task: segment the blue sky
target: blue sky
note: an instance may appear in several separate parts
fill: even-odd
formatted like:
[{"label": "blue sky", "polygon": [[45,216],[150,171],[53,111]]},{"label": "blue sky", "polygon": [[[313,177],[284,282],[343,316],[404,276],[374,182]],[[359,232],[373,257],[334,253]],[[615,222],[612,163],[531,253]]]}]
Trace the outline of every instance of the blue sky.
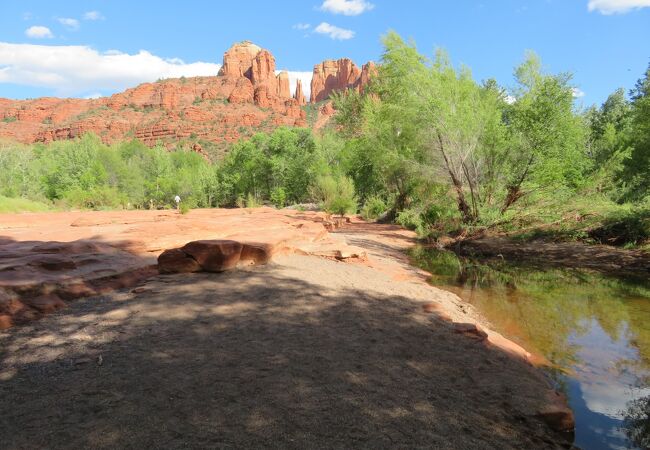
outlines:
[{"label": "blue sky", "polygon": [[477,81],[493,76],[506,87],[513,85],[513,68],[522,60],[525,50],[532,49],[540,55],[546,69],[552,72],[571,71],[574,75],[574,83],[584,95],[577,100],[586,105],[602,102],[616,87],[631,88],[650,63],[650,0],[481,0],[433,1],[399,0],[309,0],[222,2],[186,0],[179,2],[156,2],[109,0],[31,1],[0,3],[0,97],[24,98],[48,95],[79,96],[107,95],[142,82],[170,76],[208,74],[216,72],[224,52],[233,42],[248,39],[269,50],[275,55],[278,68],[294,71],[293,77],[308,78],[314,64],[329,58],[350,57],[358,64],[381,58],[381,34],[391,29],[416,41],[420,52],[431,55],[437,46],[449,52],[454,63],[469,65]]}]

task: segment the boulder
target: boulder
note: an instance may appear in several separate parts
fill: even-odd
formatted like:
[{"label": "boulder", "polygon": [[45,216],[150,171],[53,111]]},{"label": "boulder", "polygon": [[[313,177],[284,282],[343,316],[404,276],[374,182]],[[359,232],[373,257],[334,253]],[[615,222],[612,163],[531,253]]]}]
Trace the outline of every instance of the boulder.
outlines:
[{"label": "boulder", "polygon": [[164,274],[171,273],[187,273],[200,271],[201,267],[198,262],[182,250],[180,249],[169,249],[160,254],[158,258],[158,268],[159,272]]},{"label": "boulder", "polygon": [[267,243],[244,242],[240,257],[240,261],[244,262],[249,261],[253,262],[255,264],[267,264],[271,259],[274,252],[274,245]]},{"label": "boulder", "polygon": [[541,409],[536,415],[555,431],[568,433],[573,431],[575,428],[575,418],[573,412],[569,407],[565,396],[556,391],[550,390],[546,396],[546,406]]},{"label": "boulder", "polygon": [[220,272],[232,269],[236,267],[240,259],[243,247],[242,243],[230,240],[201,240],[191,242],[182,247],[182,251],[193,258],[200,266],[203,271],[212,272]]}]

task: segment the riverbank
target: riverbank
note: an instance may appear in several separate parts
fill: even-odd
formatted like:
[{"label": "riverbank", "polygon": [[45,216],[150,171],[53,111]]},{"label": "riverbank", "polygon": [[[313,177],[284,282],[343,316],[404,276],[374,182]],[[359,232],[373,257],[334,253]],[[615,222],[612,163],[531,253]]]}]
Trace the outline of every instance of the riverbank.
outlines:
[{"label": "riverbank", "polygon": [[646,278],[650,275],[650,251],[626,249],[600,244],[587,244],[579,242],[559,242],[540,239],[519,239],[501,235],[488,235],[472,239],[461,240],[447,245],[447,248],[465,256],[475,256],[501,259],[526,263],[532,266],[576,268],[592,270],[600,273],[621,276],[634,276]]},{"label": "riverbank", "polygon": [[[428,286],[425,273],[410,266],[403,251],[415,243],[415,235],[396,226],[353,223],[328,234],[323,222],[296,212],[286,212],[280,230],[299,219],[319,225],[324,232],[307,242],[294,244],[303,251],[278,253],[269,265],[244,267],[232,272],[158,275],[142,280],[134,289],[120,289],[68,303],[66,307],[37,321],[0,332],[0,392],[2,396],[0,433],[9,448],[36,447],[240,447],[273,446],[302,448],[314,446],[477,448],[558,448],[571,446],[566,437],[550,428],[566,426],[570,413],[549,387],[541,374],[524,359],[526,351],[477,324],[478,315],[454,294]],[[121,241],[124,231],[142,226],[152,247],[161,247],[156,230],[162,229],[170,246],[192,218],[193,210],[186,219],[158,219],[159,223],[133,220],[126,224],[92,222],[90,233],[101,231],[104,244]],[[0,235],[30,235],[41,225],[44,238],[55,232],[51,223],[2,231]],[[272,220],[253,210],[249,215],[258,226],[246,229],[259,237]],[[342,258],[332,246],[364,249],[365,258]],[[200,232],[193,230],[186,240],[214,236],[223,217]]]}]

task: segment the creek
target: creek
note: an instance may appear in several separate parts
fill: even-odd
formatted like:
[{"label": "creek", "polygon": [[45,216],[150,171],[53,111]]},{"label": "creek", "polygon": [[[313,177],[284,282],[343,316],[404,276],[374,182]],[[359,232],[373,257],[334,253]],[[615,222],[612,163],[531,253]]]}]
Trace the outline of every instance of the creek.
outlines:
[{"label": "creek", "polygon": [[414,263],[432,274],[431,284],[454,293],[475,307],[494,329],[546,362],[543,368],[558,389],[566,393],[576,417],[575,446],[585,449],[650,448],[650,281],[646,278],[630,278],[612,277],[584,270],[547,267],[519,262],[509,262],[502,258],[478,259],[459,256],[453,252],[422,247],[417,247],[410,252]]}]

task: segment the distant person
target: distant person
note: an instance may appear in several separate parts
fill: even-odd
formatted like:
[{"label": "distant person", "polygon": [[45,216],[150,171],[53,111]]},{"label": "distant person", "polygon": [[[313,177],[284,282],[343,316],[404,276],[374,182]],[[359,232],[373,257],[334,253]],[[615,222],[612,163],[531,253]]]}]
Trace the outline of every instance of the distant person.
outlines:
[{"label": "distant person", "polygon": [[179,210],[179,207],[181,199],[179,195],[176,195],[174,198],[175,203],[176,205],[176,209]]}]

